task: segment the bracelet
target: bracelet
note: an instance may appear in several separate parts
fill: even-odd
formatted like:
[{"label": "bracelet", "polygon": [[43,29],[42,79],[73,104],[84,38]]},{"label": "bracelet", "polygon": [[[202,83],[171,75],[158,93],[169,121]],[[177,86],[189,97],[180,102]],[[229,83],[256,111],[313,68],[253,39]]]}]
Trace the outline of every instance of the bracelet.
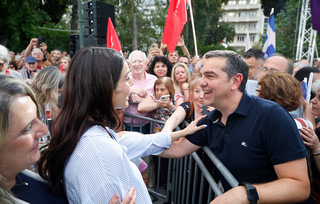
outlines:
[{"label": "bracelet", "polygon": [[310,156],[319,156],[320,155],[320,151],[319,153],[313,154]]}]

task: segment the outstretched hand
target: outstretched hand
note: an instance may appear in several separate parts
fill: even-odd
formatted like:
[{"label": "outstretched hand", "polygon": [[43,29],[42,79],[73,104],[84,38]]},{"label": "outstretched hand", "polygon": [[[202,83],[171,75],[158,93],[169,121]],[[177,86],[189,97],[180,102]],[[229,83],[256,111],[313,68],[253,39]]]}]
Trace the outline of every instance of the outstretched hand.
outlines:
[{"label": "outstretched hand", "polygon": [[189,135],[194,133],[198,131],[207,127],[208,126],[204,124],[204,125],[197,126],[198,122],[202,119],[206,117],[208,115],[203,115],[205,116],[202,116],[191,122],[184,130],[186,135]]}]

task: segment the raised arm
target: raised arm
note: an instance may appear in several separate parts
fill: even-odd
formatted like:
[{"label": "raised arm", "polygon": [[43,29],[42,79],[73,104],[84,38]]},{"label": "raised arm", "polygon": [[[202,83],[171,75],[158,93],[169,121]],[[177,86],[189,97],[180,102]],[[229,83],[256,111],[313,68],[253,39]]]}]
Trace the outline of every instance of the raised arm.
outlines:
[{"label": "raised arm", "polygon": [[[192,134],[206,127],[206,125],[197,126],[197,122],[204,117],[200,117],[194,121],[188,126],[184,129],[179,131],[168,133],[170,132],[160,132],[158,133],[145,135],[137,132],[127,132],[117,133],[118,138],[119,137],[118,141],[123,147],[124,145],[123,149],[127,155],[130,160],[150,155],[157,155],[162,153],[166,148],[170,148],[172,142],[184,137],[190,134]],[[163,155],[164,156],[173,158],[180,155],[185,156],[182,154],[172,154],[176,151],[171,152],[171,151]],[[194,145],[189,142],[193,148],[190,150],[201,148],[195,145]],[[185,149],[182,146],[181,149]]]},{"label": "raised arm", "polygon": [[180,47],[183,53],[183,55],[187,56],[190,60],[190,54],[187,47],[185,45],[184,39],[183,35],[181,36],[180,36],[178,41],[177,46]]},{"label": "raised arm", "polygon": [[38,43],[38,39],[36,38],[32,38],[30,41],[30,42],[25,51],[24,56],[25,57],[29,56],[31,53],[34,47],[36,47],[37,43]]},{"label": "raised arm", "polygon": [[165,131],[169,132],[173,131],[185,118],[186,117],[186,113],[184,109],[180,105],[175,111],[170,117],[170,118],[166,120],[166,122],[162,130],[162,131],[167,132]]},{"label": "raised arm", "polygon": [[157,109],[158,107],[156,103],[151,96],[148,96],[146,99],[139,103],[137,109],[140,113],[144,113],[153,111]]}]

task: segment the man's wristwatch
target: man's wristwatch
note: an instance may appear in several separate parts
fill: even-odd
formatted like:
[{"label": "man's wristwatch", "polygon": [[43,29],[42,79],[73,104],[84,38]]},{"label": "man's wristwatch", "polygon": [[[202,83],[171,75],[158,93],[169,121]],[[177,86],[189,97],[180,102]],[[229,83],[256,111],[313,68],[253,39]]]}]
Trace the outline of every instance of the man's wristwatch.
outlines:
[{"label": "man's wristwatch", "polygon": [[247,193],[247,197],[250,202],[250,204],[256,204],[259,199],[259,198],[256,188],[249,183],[247,182],[243,182],[238,184],[240,185],[238,186],[245,186],[246,188]]}]

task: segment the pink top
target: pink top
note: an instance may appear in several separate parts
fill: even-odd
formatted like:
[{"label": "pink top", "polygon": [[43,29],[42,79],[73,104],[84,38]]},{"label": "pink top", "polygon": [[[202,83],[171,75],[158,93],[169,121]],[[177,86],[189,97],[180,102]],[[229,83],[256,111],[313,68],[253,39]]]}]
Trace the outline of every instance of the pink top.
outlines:
[{"label": "pink top", "polygon": [[[143,89],[147,92],[148,96],[153,96],[154,84],[157,79],[157,77],[153,75],[149,74],[145,72],[145,79],[144,83],[140,84],[139,85],[133,77],[131,71],[128,75],[132,80],[133,84],[132,87],[135,88]],[[137,108],[138,104],[132,103],[130,103],[128,108],[124,109],[124,112],[131,113],[131,114],[143,116],[152,118],[152,112],[148,113],[142,113],[138,112]],[[131,124],[131,117],[124,117],[124,123]],[[140,125],[140,119],[136,118],[134,118],[133,121],[133,125]],[[149,123],[149,121],[143,121],[142,125],[143,124],[144,125]]]}]

